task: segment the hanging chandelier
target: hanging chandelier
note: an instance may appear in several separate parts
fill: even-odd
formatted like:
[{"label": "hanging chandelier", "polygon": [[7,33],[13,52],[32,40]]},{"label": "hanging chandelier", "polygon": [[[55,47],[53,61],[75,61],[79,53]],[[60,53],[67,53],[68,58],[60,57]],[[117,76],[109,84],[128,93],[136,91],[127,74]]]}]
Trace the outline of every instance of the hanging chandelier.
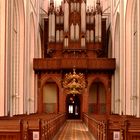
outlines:
[{"label": "hanging chandelier", "polygon": [[73,95],[77,94],[81,94],[83,90],[86,86],[85,78],[84,74],[80,73],[77,74],[75,71],[75,69],[73,69],[73,73],[69,72],[71,73],[65,74],[65,76],[63,82],[62,81],[63,87],[64,89],[67,94],[75,94]]}]

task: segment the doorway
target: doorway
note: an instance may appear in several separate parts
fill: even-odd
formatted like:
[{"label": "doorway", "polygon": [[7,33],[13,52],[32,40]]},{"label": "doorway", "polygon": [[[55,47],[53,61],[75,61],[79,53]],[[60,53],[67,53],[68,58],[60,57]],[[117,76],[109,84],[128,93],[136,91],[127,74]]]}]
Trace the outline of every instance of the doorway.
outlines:
[{"label": "doorway", "polygon": [[76,95],[68,94],[66,100],[66,110],[68,119],[80,119],[80,95]]}]

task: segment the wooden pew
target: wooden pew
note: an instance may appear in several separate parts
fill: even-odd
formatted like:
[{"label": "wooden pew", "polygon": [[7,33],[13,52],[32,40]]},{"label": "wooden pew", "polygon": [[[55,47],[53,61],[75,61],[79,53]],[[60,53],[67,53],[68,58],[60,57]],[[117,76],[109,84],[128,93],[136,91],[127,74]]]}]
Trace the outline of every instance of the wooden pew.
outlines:
[{"label": "wooden pew", "polygon": [[94,116],[90,115],[89,115],[85,113],[84,112],[82,119],[85,123],[86,125],[89,129],[95,138],[95,139],[100,140],[107,140],[106,128],[106,124],[105,119],[102,115],[103,120],[102,121],[98,121],[102,119],[101,118],[100,119],[98,115],[98,120],[92,117]]},{"label": "wooden pew", "polygon": [[66,119],[66,118],[65,114],[60,114],[50,119],[44,119],[44,117],[41,121],[40,119],[40,140],[45,140],[43,139],[47,140],[51,140],[55,135],[64,123]]},{"label": "wooden pew", "polygon": [[52,113],[48,114],[36,114],[29,116],[23,119],[27,121],[29,126],[28,131],[28,138],[31,140],[33,139],[33,132],[39,132],[39,134],[40,140],[42,140],[44,136],[46,140],[51,140],[57,132],[61,126],[62,126],[64,122],[66,117],[65,118],[65,114],[58,114]]},{"label": "wooden pew", "polygon": [[127,123],[127,127],[126,134],[127,132],[126,139],[131,140],[136,140],[140,139],[140,119],[138,118],[133,118],[135,119],[130,119]]},{"label": "wooden pew", "polygon": [[24,122],[24,124],[22,120],[14,119],[7,119],[9,120],[5,119],[6,120],[2,119],[4,120],[0,120],[0,140],[25,140],[22,138],[28,137],[26,133],[28,130],[28,124],[25,120]]},{"label": "wooden pew", "polygon": [[117,132],[118,133],[121,140],[136,140],[140,139],[140,118],[137,118],[133,116],[123,115],[110,115],[106,116],[100,115],[91,115],[84,113],[83,116],[83,120],[96,139],[101,140],[111,140],[113,139],[113,135]]},{"label": "wooden pew", "polygon": [[[47,127],[48,131],[50,129],[50,125],[52,125],[52,122],[51,122],[53,118],[54,118],[59,115],[54,113],[50,113],[48,114],[34,114],[26,116],[24,119],[25,120],[28,122],[28,127],[29,125],[28,130],[28,138],[29,140],[33,140],[33,133],[36,132],[39,134],[40,140],[41,138],[41,133],[40,135],[42,128],[41,130],[40,123],[43,119],[44,120],[50,122],[49,124],[51,124]],[[48,133],[48,134],[49,135],[51,132]]]},{"label": "wooden pew", "polygon": [[38,132],[39,136],[39,140],[43,140],[44,135],[46,140],[51,140],[53,137],[57,132],[64,122],[66,117],[65,118],[65,114],[54,114],[50,113],[52,114],[39,114],[25,115],[21,115],[10,117],[1,117],[0,120],[0,140],[33,140],[33,132]]}]

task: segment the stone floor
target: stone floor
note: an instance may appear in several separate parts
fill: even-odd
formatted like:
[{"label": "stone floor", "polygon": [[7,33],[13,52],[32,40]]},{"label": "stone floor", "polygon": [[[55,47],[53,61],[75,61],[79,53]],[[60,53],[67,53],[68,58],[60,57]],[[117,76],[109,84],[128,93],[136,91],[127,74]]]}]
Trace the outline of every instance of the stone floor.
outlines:
[{"label": "stone floor", "polygon": [[95,140],[95,139],[88,130],[84,123],[80,120],[67,120],[65,124],[64,125],[56,135],[53,140]]}]

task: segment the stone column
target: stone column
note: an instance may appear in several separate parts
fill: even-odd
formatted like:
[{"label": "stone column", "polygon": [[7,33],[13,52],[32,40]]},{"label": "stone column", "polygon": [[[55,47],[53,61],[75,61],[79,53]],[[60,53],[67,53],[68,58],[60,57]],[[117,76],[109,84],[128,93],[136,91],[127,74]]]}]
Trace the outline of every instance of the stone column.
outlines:
[{"label": "stone column", "polygon": [[[126,71],[125,65],[126,59],[129,57],[131,57],[131,55],[127,54],[127,56],[124,55],[126,55],[125,40],[125,17],[124,13],[125,13],[124,5],[124,1],[121,1],[120,4],[120,86],[119,84],[120,90],[120,102],[121,100],[120,105],[120,110],[119,114],[126,114],[127,111],[127,114],[130,114],[130,99],[131,85],[130,85],[128,85],[127,89],[130,90],[126,92],[125,89],[125,83],[126,77],[128,77],[130,81],[130,77],[131,73],[130,66],[128,70],[128,67],[127,70],[128,74],[126,76],[125,73],[125,69]],[[130,82],[129,80],[129,84],[130,84]],[[127,92],[127,96],[126,94]],[[126,106],[127,103],[127,107]],[[127,99],[127,102],[126,101]]]},{"label": "stone column", "polygon": [[[137,60],[138,58],[137,63],[138,61],[137,65],[138,64],[137,68],[138,66],[137,73],[138,78],[137,81],[137,104],[136,102],[137,106],[137,117],[140,117],[140,85],[139,87],[140,83],[140,72],[139,74],[140,68],[140,48],[138,47],[137,53],[138,57]],[[137,34],[138,38],[137,40],[138,40],[137,44],[139,44],[136,46],[140,46],[140,1],[137,1],[137,20],[136,18],[137,22],[137,28],[138,36]]]},{"label": "stone column", "polygon": [[5,20],[5,16],[6,18],[5,11],[6,6],[5,3],[6,5],[6,0],[2,1],[0,1],[0,18],[1,16],[0,23],[0,67],[1,65],[0,72],[1,73],[0,80],[0,90],[1,88],[0,95],[1,99],[0,103],[1,101],[0,106],[0,116],[6,115],[4,113],[4,104],[6,104],[4,101],[5,97],[3,97],[7,95],[4,95],[5,91],[4,91],[5,75],[5,68],[4,70],[5,66],[5,23],[6,25]]}]

